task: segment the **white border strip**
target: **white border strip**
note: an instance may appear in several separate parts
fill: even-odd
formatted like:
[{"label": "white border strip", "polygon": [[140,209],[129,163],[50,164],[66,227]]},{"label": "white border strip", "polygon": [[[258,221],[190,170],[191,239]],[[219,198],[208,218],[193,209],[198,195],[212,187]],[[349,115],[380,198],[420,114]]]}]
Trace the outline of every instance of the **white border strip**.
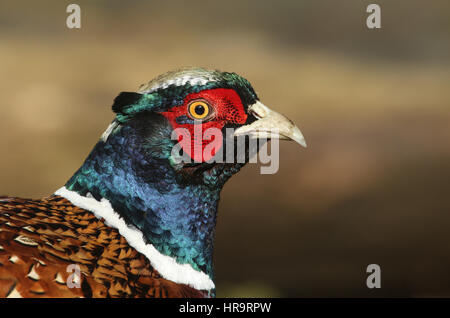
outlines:
[{"label": "white border strip", "polygon": [[143,238],[142,232],[135,228],[128,226],[122,218],[113,209],[110,203],[107,199],[103,198],[99,201],[92,197],[85,197],[75,192],[62,187],[54,194],[65,198],[75,205],[83,209],[93,212],[96,217],[104,219],[107,225],[117,229],[132,247],[147,257],[153,267],[165,278],[174,282],[188,285],[199,290],[209,290],[215,288],[215,284],[208,275],[201,271],[194,270],[190,264],[178,264],[175,259],[166,255],[161,254],[152,244],[146,244]]},{"label": "white border strip", "polygon": [[119,124],[115,121],[113,121],[108,127],[104,133],[102,134],[100,139],[104,142],[106,142],[109,136],[113,131],[115,128],[119,126]]}]

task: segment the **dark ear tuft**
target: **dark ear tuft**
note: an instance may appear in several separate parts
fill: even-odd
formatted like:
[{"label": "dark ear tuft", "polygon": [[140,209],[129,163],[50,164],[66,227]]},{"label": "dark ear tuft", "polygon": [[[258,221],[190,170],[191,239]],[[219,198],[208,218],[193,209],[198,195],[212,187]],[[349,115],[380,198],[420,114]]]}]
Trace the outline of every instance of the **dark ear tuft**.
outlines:
[{"label": "dark ear tuft", "polygon": [[116,113],[121,113],[124,111],[124,107],[129,106],[133,104],[136,104],[142,96],[143,95],[138,93],[132,92],[121,92],[114,100],[114,102],[112,106],[112,110]]}]

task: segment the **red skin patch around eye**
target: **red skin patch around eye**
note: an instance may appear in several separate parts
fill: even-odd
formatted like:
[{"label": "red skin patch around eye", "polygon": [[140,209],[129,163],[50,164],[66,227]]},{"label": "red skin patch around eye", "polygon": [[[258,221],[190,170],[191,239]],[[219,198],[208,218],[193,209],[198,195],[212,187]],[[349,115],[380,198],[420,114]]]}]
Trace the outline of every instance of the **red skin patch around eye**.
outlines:
[{"label": "red skin patch around eye", "polygon": [[[219,149],[222,147],[223,141],[222,133],[218,136],[210,133],[218,130],[222,131],[223,127],[228,123],[239,124],[244,124],[248,118],[238,94],[232,89],[217,88],[215,89],[204,90],[197,93],[192,93],[186,96],[182,105],[172,107],[166,112],[160,113],[167,118],[172,126],[176,130],[178,141],[184,152],[190,156],[195,162],[204,162],[212,159]],[[184,116],[191,118],[188,111],[188,106],[191,101],[201,99],[208,103],[210,107],[210,115],[206,116],[206,120],[198,124],[181,124],[176,121],[177,117]],[[209,128],[215,128],[215,130]]]}]

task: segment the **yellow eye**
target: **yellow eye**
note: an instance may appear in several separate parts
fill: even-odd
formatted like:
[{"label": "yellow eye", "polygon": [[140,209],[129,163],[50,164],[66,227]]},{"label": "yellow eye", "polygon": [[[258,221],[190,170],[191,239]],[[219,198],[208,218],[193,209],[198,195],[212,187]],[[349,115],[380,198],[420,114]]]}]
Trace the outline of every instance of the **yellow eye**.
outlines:
[{"label": "yellow eye", "polygon": [[189,104],[188,109],[190,116],[194,119],[204,119],[209,113],[209,106],[206,102],[198,100],[194,101]]}]

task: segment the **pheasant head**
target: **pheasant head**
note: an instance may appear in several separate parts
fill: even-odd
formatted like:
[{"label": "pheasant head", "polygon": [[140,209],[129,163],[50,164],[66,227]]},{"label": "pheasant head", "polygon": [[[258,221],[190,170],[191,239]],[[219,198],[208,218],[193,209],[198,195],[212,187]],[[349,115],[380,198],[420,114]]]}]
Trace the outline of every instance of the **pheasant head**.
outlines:
[{"label": "pheasant head", "polygon": [[[291,139],[306,147],[304,139],[299,129],[290,120],[261,103],[249,82],[238,74],[194,68],[170,72],[160,76],[141,87],[138,92],[124,92],[118,95],[112,107],[116,116],[79,170],[72,176],[65,186],[55,193],[67,199],[77,206],[93,212],[105,220],[107,224],[118,229],[132,247],[147,257],[154,268],[168,280],[189,285],[200,290],[214,290],[212,258],[214,233],[220,192],[225,182],[243,166],[262,143],[258,143],[255,149],[250,146],[252,140],[261,140],[269,138]],[[243,137],[243,144],[237,141]]]}]

